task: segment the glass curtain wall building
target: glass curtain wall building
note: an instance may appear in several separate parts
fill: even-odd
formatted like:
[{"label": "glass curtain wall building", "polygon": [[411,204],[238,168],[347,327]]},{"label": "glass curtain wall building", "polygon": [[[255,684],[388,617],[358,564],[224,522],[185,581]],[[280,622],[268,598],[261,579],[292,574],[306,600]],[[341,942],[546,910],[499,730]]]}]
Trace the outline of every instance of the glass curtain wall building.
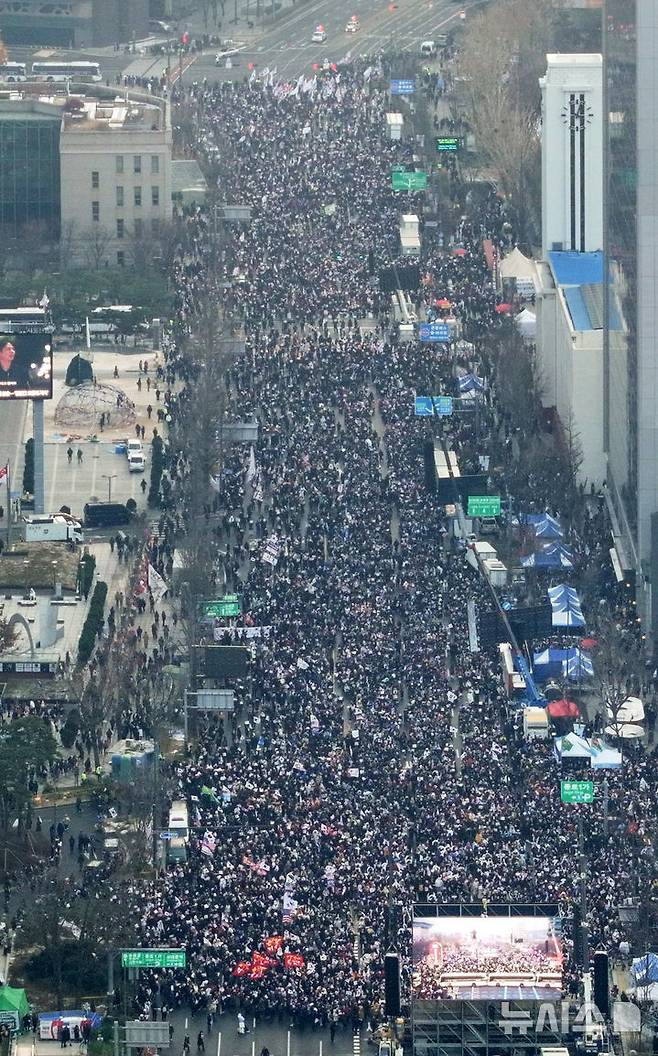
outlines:
[{"label": "glass curtain wall building", "polygon": [[[604,420],[608,470],[608,496],[616,522],[616,544],[622,567],[635,572],[638,607],[646,628],[655,638],[658,627],[658,356],[655,349],[658,330],[658,133],[658,90],[654,76],[658,58],[658,23],[655,0],[607,0],[604,9],[604,86],[607,120],[605,151],[605,249],[610,278],[606,295]],[[620,329],[610,328],[616,313],[621,321]]]},{"label": "glass curtain wall building", "polygon": [[25,225],[39,225],[49,237],[58,237],[60,224],[60,154],[59,150],[61,111],[38,103],[4,103],[0,101],[0,229],[4,240],[18,237]]}]

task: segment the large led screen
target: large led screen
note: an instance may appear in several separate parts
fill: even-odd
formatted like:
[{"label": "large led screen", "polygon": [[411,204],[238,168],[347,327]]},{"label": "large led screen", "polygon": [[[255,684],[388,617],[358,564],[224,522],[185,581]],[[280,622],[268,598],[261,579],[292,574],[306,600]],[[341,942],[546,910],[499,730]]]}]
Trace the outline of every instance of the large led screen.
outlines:
[{"label": "large led screen", "polygon": [[52,364],[51,335],[42,333],[9,333],[0,331],[0,399],[48,399],[52,397]]},{"label": "large led screen", "polygon": [[527,916],[484,916],[415,916],[413,923],[413,995],[416,1000],[485,999],[529,998],[557,999],[562,993],[563,953],[557,918],[539,915]]}]

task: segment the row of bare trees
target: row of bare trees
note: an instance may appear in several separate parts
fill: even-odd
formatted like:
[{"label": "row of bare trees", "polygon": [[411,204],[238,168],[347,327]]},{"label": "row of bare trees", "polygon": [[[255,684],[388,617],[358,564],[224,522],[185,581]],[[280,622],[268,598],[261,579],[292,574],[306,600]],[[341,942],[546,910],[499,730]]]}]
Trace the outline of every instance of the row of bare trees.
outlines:
[{"label": "row of bare trees", "polygon": [[497,0],[473,16],[465,26],[457,66],[458,102],[475,138],[477,150],[503,192],[512,199],[516,210],[521,241],[527,241],[532,229],[534,202],[539,183],[541,97],[539,79],[546,69],[546,54],[553,49],[559,12],[553,0],[537,0],[533,4],[523,0]]}]

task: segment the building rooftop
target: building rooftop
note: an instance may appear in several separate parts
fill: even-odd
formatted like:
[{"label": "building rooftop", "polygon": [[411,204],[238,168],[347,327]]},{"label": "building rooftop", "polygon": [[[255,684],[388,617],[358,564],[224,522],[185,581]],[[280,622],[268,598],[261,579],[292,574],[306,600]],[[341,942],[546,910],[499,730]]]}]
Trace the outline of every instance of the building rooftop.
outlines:
[{"label": "building rooftop", "polygon": [[39,90],[35,92],[36,85],[30,84],[23,88],[0,95],[0,112],[3,120],[10,119],[30,120],[62,117],[62,130],[67,132],[130,131],[162,131],[167,127],[167,104],[164,99],[127,90],[119,91],[100,87],[84,85],[84,89],[67,94],[50,86],[39,86]]},{"label": "building rooftop", "polygon": [[[587,253],[553,251],[548,254],[550,266],[556,285],[561,288],[571,317],[573,329],[578,332],[602,330],[604,323],[604,295],[603,284],[604,262],[603,253],[599,251]],[[614,302],[610,302],[610,329],[615,330],[621,329],[621,323]]]},{"label": "building rooftop", "polygon": [[547,255],[557,284],[563,286],[570,286],[591,283],[601,283],[603,279],[603,255],[600,251],[582,253],[570,251],[552,251]]}]

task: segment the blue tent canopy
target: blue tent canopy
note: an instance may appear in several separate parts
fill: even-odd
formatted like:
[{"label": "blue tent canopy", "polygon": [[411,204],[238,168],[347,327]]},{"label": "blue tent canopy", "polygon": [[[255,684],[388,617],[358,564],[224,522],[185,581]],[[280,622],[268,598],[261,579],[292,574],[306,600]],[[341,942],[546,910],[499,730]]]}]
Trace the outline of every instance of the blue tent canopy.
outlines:
[{"label": "blue tent canopy", "polygon": [[570,680],[577,681],[593,676],[593,665],[590,657],[578,648],[563,648],[552,647],[533,654],[533,662],[535,678],[540,681],[546,680],[556,673],[555,669],[556,665],[560,666],[562,674],[567,676]]},{"label": "blue tent canopy", "polygon": [[585,627],[585,621],[577,592],[575,588],[562,584],[548,589],[548,594],[552,609],[552,622],[554,627]]},{"label": "blue tent canopy", "polygon": [[535,553],[523,558],[521,563],[523,567],[553,569],[559,568],[572,569],[574,565],[572,552],[562,544],[558,542],[554,542],[543,547]]},{"label": "blue tent canopy", "polygon": [[547,514],[545,514],[542,519],[536,522],[534,526],[536,539],[547,540],[554,540],[561,539],[564,534],[560,526],[559,521]]},{"label": "blue tent canopy", "polygon": [[648,952],[640,957],[633,959],[631,968],[631,972],[635,979],[638,986],[646,985],[650,983],[658,982],[658,955],[652,952]]},{"label": "blue tent canopy", "polygon": [[484,381],[476,375],[469,373],[461,375],[458,380],[461,395],[484,391],[485,387]]}]

